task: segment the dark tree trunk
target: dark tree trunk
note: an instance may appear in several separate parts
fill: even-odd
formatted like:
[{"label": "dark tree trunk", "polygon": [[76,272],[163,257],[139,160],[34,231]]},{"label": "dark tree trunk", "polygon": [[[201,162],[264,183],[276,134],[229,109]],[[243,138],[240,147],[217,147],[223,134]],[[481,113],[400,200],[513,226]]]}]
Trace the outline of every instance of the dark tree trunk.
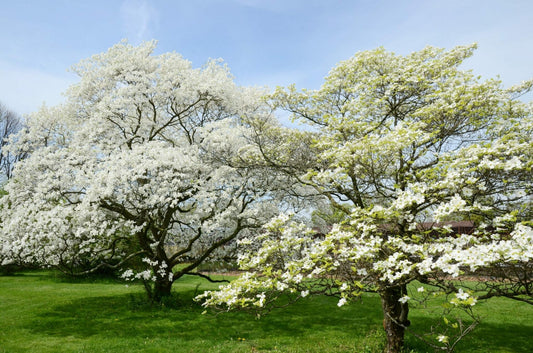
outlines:
[{"label": "dark tree trunk", "polygon": [[155,302],[161,302],[164,297],[167,297],[171,295],[172,281],[169,281],[167,276],[167,278],[157,278],[153,286],[152,299]]},{"label": "dark tree trunk", "polygon": [[381,298],[382,308],[384,315],[383,325],[386,333],[387,339],[385,351],[387,353],[400,353],[404,344],[405,327],[409,326],[408,313],[409,310],[408,303],[402,303],[398,300],[406,294],[406,286],[389,287],[379,292]]}]

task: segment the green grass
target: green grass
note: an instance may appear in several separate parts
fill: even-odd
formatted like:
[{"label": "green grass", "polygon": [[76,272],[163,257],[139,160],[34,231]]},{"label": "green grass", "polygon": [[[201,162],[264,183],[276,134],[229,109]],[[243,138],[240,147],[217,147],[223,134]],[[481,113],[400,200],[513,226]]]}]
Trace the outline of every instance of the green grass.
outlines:
[{"label": "green grass", "polygon": [[[356,352],[366,353],[379,352],[383,338],[379,298],[373,295],[365,295],[363,302],[337,308],[335,299],[324,297],[307,298],[296,305],[277,310],[259,320],[249,314],[238,312],[201,315],[204,309],[190,300],[196,293],[214,286],[196,277],[185,277],[175,284],[176,301],[169,307],[152,306],[145,302],[142,286],[130,285],[108,279],[96,279],[69,281],[53,272],[35,271],[12,276],[0,277],[0,352],[244,352]],[[484,322],[458,346],[458,352],[506,352],[529,353],[533,344],[533,307],[526,304],[504,300],[494,300],[479,305]],[[411,310],[410,316],[415,328],[431,324],[426,312]],[[433,352],[414,338],[408,337],[407,344],[413,352]]]}]

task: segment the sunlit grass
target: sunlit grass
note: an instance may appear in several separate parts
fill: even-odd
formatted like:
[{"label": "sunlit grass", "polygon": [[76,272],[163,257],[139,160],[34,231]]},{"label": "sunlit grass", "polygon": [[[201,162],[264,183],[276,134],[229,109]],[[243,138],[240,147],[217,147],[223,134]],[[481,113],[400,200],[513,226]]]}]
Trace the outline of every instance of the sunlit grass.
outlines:
[{"label": "sunlit grass", "polygon": [[[108,279],[97,279],[70,281],[52,272],[26,272],[15,276],[0,277],[0,352],[255,352],[379,352],[383,338],[379,297],[365,294],[363,302],[337,308],[334,298],[320,297],[308,298],[288,308],[277,310],[259,320],[249,314],[238,312],[202,315],[204,309],[190,299],[196,294],[215,286],[196,277],[185,277],[175,284],[175,296],[164,306],[154,306],[146,302],[142,287]],[[529,353],[533,344],[533,306],[501,299],[479,304],[484,321],[458,348],[458,352],[508,352]],[[411,317],[414,327],[427,325],[431,322],[427,312],[412,310]],[[413,352],[433,352],[410,336],[406,342]]]}]

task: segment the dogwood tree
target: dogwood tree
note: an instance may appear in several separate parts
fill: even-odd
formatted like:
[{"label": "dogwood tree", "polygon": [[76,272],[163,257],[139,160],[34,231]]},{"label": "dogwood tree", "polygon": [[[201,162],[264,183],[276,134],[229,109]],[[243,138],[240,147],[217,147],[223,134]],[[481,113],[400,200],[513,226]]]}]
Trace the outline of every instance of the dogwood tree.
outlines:
[{"label": "dogwood tree", "polygon": [[[13,151],[23,151],[31,156],[18,164],[13,179],[4,187],[8,194],[1,201],[1,243],[4,262],[17,261],[59,266],[75,273],[81,264],[90,272],[103,267],[124,268],[123,277],[144,280],[149,296],[156,301],[170,294],[172,283],[185,274],[192,274],[201,262],[222,257],[228,245],[244,231],[258,226],[277,209],[268,190],[279,181],[275,173],[266,174],[243,163],[243,156],[252,152],[246,120],[269,116],[260,99],[264,91],[236,86],[226,66],[215,59],[197,69],[175,52],[154,56],[155,42],[148,42],[136,47],[123,42],[76,65],[73,69],[81,79],[66,92],[66,103],[52,108],[44,107],[30,116],[24,129],[9,148]],[[135,258],[136,267],[128,267]]]},{"label": "dogwood tree", "polygon": [[[465,46],[446,51],[432,47],[404,56],[396,55],[381,48],[359,53],[332,70],[319,91],[279,89],[271,96],[275,105],[291,112],[296,119],[311,125],[309,153],[315,156],[298,176],[301,183],[314,188],[318,194],[327,197],[335,212],[345,214],[322,239],[302,224],[292,221],[290,215],[281,215],[266,226],[259,249],[253,252],[246,252],[246,246],[257,246],[257,239],[243,239],[240,266],[248,272],[235,281],[203,296],[206,306],[261,309],[273,304],[281,293],[295,300],[317,292],[337,296],[339,306],[367,291],[376,291],[381,299],[387,337],[386,352],[400,352],[409,323],[409,305],[436,297],[448,304],[444,314],[459,309],[469,314],[473,321],[468,323],[458,317],[453,323],[447,317],[426,336],[419,335],[436,348],[452,351],[458,340],[471,330],[477,321],[473,308],[477,300],[475,293],[457,286],[462,275],[492,268],[529,269],[529,273],[518,273],[519,278],[531,278],[533,251],[531,169],[533,165],[533,119],[530,105],[516,99],[531,88],[531,81],[506,90],[498,80],[482,80],[468,71],[459,70],[459,65],[474,52],[475,46]],[[472,234],[453,233],[449,221],[470,220],[477,226]],[[274,154],[263,148],[263,155],[276,170],[283,169],[283,153]],[[519,285],[513,288],[515,297],[531,296],[531,279],[528,286]],[[407,286],[415,281],[423,282],[413,294]]]}]

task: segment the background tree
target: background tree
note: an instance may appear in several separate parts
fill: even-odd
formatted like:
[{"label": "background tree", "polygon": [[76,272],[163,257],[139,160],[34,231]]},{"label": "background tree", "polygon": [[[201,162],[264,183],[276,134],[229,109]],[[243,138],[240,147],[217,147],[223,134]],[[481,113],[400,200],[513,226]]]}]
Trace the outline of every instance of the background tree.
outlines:
[{"label": "background tree", "polygon": [[[533,253],[533,234],[526,210],[531,208],[532,127],[533,121],[530,107],[515,98],[531,88],[531,82],[506,90],[498,80],[481,81],[470,72],[460,70],[459,65],[474,52],[475,45],[445,50],[429,47],[406,56],[398,56],[381,48],[357,54],[332,70],[320,90],[278,89],[272,97],[274,104],[293,113],[295,118],[311,125],[309,152],[314,155],[298,177],[300,181],[328,199],[332,208],[346,215],[323,239],[316,239],[306,227],[284,215],[268,224],[258,252],[244,252],[240,259],[240,266],[249,272],[219,291],[204,294],[206,305],[221,305],[227,308],[243,307],[260,310],[273,304],[281,292],[295,300],[316,293],[339,296],[339,307],[364,291],[376,291],[381,297],[387,341],[386,352],[400,352],[409,324],[409,304],[429,300],[436,295],[447,298],[449,309],[459,309],[468,314],[472,321],[466,325],[458,316],[455,322],[421,337],[436,348],[452,351],[459,339],[475,326],[477,319],[472,309],[477,300],[474,293],[458,287],[456,279],[468,272],[520,263],[522,268],[531,268]],[[476,234],[454,234],[444,220],[476,220]],[[263,157],[277,170],[282,169],[283,152],[274,154],[263,148]],[[428,285],[412,293],[408,287],[414,280]],[[258,240],[242,240],[244,248]],[[293,155],[290,148],[284,155]]]},{"label": "background tree", "polygon": [[0,103],[0,169],[7,179],[11,178],[14,165],[20,159],[24,158],[24,155],[14,155],[8,151],[5,151],[5,147],[8,142],[8,138],[18,132],[23,127],[21,119],[17,114],[10,110],[4,105]]},{"label": "background tree", "polygon": [[[0,102],[0,183],[4,183],[7,179],[11,178],[14,166],[16,162],[25,157],[25,153],[19,154],[15,154],[9,151],[6,147],[9,142],[9,139],[22,128],[22,123],[20,118],[17,114],[10,110]],[[0,273],[10,273],[14,270],[14,266],[3,266],[4,256],[0,251]],[[0,189],[0,197],[4,196],[5,192],[2,186]]]},{"label": "background tree", "polygon": [[[149,295],[155,302],[170,294],[172,283],[185,274],[199,274],[194,271],[202,262],[224,256],[224,251],[244,230],[257,227],[277,209],[277,202],[268,190],[279,181],[281,173],[266,174],[245,164],[242,156],[253,152],[254,146],[250,144],[248,119],[270,118],[261,98],[263,91],[235,86],[227,68],[218,61],[209,61],[200,69],[193,69],[190,63],[175,53],[152,55],[156,43],[151,42],[135,47],[123,42],[73,67],[81,81],[69,88],[65,104],[50,108],[45,107],[28,118],[28,129],[21,131],[10,150],[31,154],[17,166],[14,176],[6,185],[7,196],[2,198],[2,252],[11,261],[30,262],[58,266],[66,271],[77,272],[81,263],[89,267],[86,273],[103,267],[124,268],[123,278],[142,279]],[[127,266],[136,258],[136,267]]]}]

